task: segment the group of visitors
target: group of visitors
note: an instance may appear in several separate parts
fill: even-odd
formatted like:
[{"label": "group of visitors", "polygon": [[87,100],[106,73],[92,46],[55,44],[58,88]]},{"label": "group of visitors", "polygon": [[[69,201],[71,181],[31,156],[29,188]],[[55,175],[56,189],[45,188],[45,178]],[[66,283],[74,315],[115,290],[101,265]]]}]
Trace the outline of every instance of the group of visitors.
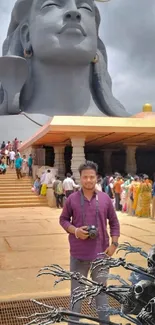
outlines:
[{"label": "group of visitors", "polygon": [[[127,175],[126,177],[122,177],[119,173],[116,173],[112,176],[107,176],[103,179],[101,175],[98,175],[97,180],[95,187],[96,191],[105,192],[109,196],[114,207],[116,211],[121,211],[130,215],[140,217],[151,217],[155,220],[155,182],[153,186],[151,181],[147,175],[136,176]],[[32,189],[36,194],[45,196],[47,192],[47,186],[51,184],[55,195],[56,203],[57,208],[62,208],[66,199],[74,192],[80,189],[80,185],[76,183],[75,179],[73,177],[70,173],[67,173],[66,178],[62,181],[59,176],[55,176],[54,182],[51,178],[50,170],[46,170],[42,175],[40,179],[38,175],[35,181]],[[151,203],[152,205],[152,214],[151,211]]]},{"label": "group of visitors", "polygon": [[59,176],[55,176],[55,179],[53,180],[52,176],[50,172],[52,172],[49,170],[47,170],[43,172],[40,178],[37,176],[32,188],[32,191],[36,193],[38,195],[45,196],[47,192],[47,189],[48,185],[52,185],[52,186],[56,201],[56,204],[57,208],[62,208],[63,206],[64,199],[68,198],[72,193],[80,188],[81,187],[77,184],[76,184],[75,180],[70,173],[67,173],[66,178],[62,182]]},{"label": "group of visitors", "polygon": [[19,179],[27,175],[31,177],[32,177],[32,169],[33,161],[32,154],[30,154],[27,160],[26,155],[23,155],[23,159],[21,156],[19,152],[15,155],[15,167],[18,180]]},{"label": "group of visitors", "polygon": [[22,158],[21,155],[19,151],[19,142],[17,138],[15,138],[15,140],[11,143],[9,140],[7,144],[3,141],[2,145],[1,143],[0,158],[0,174],[5,174],[7,170],[8,166],[9,167],[12,169],[16,169],[17,178],[19,179],[27,175],[32,176],[32,167],[33,161],[31,153],[28,158],[28,160],[24,154]]},{"label": "group of visitors", "polygon": [[56,176],[56,178],[54,182],[53,183],[53,189],[56,200],[57,209],[58,208],[62,208],[63,206],[63,200],[67,198],[73,193],[79,189],[80,187],[76,182],[74,178],[70,173],[67,173],[66,177],[63,182],[61,181],[59,176]]},{"label": "group of visitors", "polygon": [[32,189],[32,191],[36,193],[37,195],[46,196],[47,191],[47,187],[50,183],[51,185],[53,181],[52,173],[51,175],[51,170],[49,169],[44,171],[43,170],[41,177],[39,177],[38,174],[34,182]]},{"label": "group of visitors", "polygon": [[0,174],[5,174],[7,170],[7,167],[10,166],[12,168],[14,168],[14,164],[15,162],[16,156],[19,152],[19,145],[21,142],[20,143],[16,137],[12,142],[8,141],[6,144],[5,141],[3,141],[0,147]]},{"label": "group of visitors", "polygon": [[[106,176],[102,184],[103,184],[102,189],[109,195],[112,200],[115,207],[116,211],[121,211],[133,216],[142,217],[148,218],[152,216],[153,219],[155,219],[155,183],[152,187],[152,182],[146,174],[140,176],[136,175],[133,178],[130,174],[124,177],[117,173],[113,176]],[[152,204],[152,214],[151,211],[151,202]]]}]

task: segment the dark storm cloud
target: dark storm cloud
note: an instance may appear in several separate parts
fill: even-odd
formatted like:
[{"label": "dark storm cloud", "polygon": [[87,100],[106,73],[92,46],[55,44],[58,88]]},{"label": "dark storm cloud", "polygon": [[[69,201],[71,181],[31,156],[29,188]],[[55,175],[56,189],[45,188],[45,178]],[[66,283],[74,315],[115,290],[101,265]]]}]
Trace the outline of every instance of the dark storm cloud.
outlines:
[{"label": "dark storm cloud", "polygon": [[[115,95],[131,113],[136,112],[141,110],[142,106],[145,102],[151,102],[155,109],[155,0],[111,0],[110,2],[98,4],[102,19],[100,30],[100,34],[107,48],[109,65],[109,71],[113,81],[113,90]],[[10,18],[11,10],[16,0],[0,0],[0,18],[1,22],[0,37],[0,48],[5,37]]]},{"label": "dark storm cloud", "polygon": [[141,110],[142,105],[146,102],[151,102],[155,106],[155,90],[154,92],[155,84],[155,0],[112,0],[108,3],[99,5],[100,10],[102,17],[102,21],[100,31],[101,36],[105,43],[108,51],[109,63],[109,68],[110,72],[113,77],[113,86],[115,95],[119,98],[128,109],[129,111],[134,112]]},{"label": "dark storm cloud", "polygon": [[132,60],[135,69],[141,68],[141,72],[145,71],[144,67],[148,68],[149,74],[154,74],[155,70],[155,65],[151,63],[154,61],[155,53],[155,0],[111,0],[111,3],[109,3],[102,8],[101,9],[103,19],[102,22],[101,33],[103,36],[107,45],[111,46],[125,54],[126,54],[129,60]]}]

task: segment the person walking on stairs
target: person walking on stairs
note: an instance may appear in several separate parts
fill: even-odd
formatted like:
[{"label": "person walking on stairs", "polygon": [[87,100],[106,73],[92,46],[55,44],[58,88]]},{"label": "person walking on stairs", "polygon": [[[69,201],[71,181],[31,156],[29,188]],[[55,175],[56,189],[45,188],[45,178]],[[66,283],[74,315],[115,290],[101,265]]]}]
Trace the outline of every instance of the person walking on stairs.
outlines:
[{"label": "person walking on stairs", "polygon": [[32,177],[32,167],[33,161],[32,154],[30,154],[28,160],[29,176]]},{"label": "person walking on stairs", "polygon": [[61,181],[59,176],[55,176],[55,181],[53,183],[53,189],[56,200],[56,204],[57,208],[62,208],[63,206],[63,198],[64,194],[62,181]]},{"label": "person walking on stairs", "polygon": [[12,150],[11,149],[9,156],[10,164],[10,166],[13,170],[14,166],[15,156],[15,152]]},{"label": "person walking on stairs", "polygon": [[21,172],[23,160],[20,156],[19,154],[16,155],[15,166],[17,177],[18,179],[22,178],[22,173]]}]

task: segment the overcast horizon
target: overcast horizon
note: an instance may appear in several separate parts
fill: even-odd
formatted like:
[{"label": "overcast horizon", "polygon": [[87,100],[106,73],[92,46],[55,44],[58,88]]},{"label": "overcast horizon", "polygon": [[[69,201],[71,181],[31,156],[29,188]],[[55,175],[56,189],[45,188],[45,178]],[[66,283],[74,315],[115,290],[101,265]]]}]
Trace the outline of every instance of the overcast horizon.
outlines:
[{"label": "overcast horizon", "polygon": [[[155,0],[149,0],[149,7],[148,4],[148,0],[111,0],[110,2],[97,4],[100,10],[101,17],[100,36],[106,46],[108,57],[108,68],[113,84],[113,92],[115,96],[125,107],[129,112],[134,113],[142,111],[142,107],[147,101],[153,105],[153,109],[155,112],[155,93],[154,89],[155,81]],[[0,33],[0,56],[3,42],[6,36],[7,31],[10,19],[11,11],[16,0],[1,0],[0,7],[1,28]]]}]

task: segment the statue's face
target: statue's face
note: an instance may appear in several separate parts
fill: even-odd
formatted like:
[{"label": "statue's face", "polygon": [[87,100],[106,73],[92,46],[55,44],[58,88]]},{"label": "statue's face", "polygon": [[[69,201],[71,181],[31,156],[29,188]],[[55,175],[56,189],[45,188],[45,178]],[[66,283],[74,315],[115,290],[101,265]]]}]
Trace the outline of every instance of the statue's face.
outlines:
[{"label": "statue's face", "polygon": [[95,11],[94,0],[34,0],[32,7],[29,26],[30,38],[34,54],[38,59],[62,63],[67,62],[70,64],[81,63],[83,64],[90,63],[96,54],[97,46],[97,34],[95,20]]}]

